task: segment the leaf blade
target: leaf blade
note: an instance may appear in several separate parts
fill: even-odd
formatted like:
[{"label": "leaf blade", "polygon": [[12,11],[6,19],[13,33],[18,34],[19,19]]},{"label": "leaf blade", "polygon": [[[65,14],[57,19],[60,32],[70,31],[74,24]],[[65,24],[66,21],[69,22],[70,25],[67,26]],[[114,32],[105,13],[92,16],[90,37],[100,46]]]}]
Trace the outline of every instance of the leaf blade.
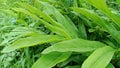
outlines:
[{"label": "leaf blade", "polygon": [[57,43],[52,46],[49,47],[42,52],[44,54],[56,51],[59,52],[67,52],[71,51],[76,52],[85,52],[92,51],[96,49],[107,45],[104,44],[99,42],[93,41],[89,41],[81,39],[71,39],[73,40],[69,40]]},{"label": "leaf blade", "polygon": [[[112,58],[112,57],[114,54],[115,50],[109,46],[105,46],[107,47],[100,48],[96,50],[86,59],[82,65],[82,68],[97,68],[97,67],[101,68],[105,68],[109,63]],[[104,64],[103,65],[103,63],[104,63]]]},{"label": "leaf blade", "polygon": [[[109,10],[106,3],[105,4],[105,0],[87,0],[89,3],[98,9],[101,10],[110,18],[120,27],[120,21],[119,17],[118,17]],[[102,3],[102,7],[101,5]],[[98,4],[98,2],[99,2],[99,3]]]},{"label": "leaf blade", "polygon": [[52,53],[51,53],[43,55],[33,64],[32,68],[51,68],[56,65],[56,64],[66,60],[71,54],[71,52],[62,53],[58,53],[54,52]]},{"label": "leaf blade", "polygon": [[[34,35],[36,36],[32,36],[25,38],[18,39],[18,40],[14,42],[10,45],[9,46],[4,48],[2,51],[2,53],[5,53],[13,51],[17,49],[26,47],[33,46],[39,44],[47,43],[55,41],[63,40],[63,38],[59,36],[49,35]],[[60,38],[61,38],[61,39],[60,40]]]}]

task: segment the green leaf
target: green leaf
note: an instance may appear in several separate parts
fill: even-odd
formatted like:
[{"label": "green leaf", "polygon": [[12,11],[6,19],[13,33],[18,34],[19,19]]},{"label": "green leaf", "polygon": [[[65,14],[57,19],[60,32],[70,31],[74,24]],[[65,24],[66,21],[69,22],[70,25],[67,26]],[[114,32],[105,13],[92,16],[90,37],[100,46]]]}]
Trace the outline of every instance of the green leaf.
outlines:
[{"label": "green leaf", "polygon": [[[109,10],[105,2],[105,0],[85,0],[87,1],[91,4],[97,8],[99,8],[99,9],[104,11],[105,12],[109,12]],[[101,5],[102,3],[102,7]]]},{"label": "green leaf", "polygon": [[[5,45],[14,41],[18,39],[19,38],[27,36],[30,36],[37,33],[30,28],[24,27],[17,27],[15,28],[10,32],[8,34],[7,32],[4,36],[7,38],[5,39],[4,39],[0,45],[0,46]],[[39,34],[45,34],[41,31],[39,31]]]},{"label": "green leaf", "polygon": [[120,41],[120,37],[118,36],[120,33],[120,32],[116,30],[117,29],[113,27],[113,25],[103,19],[95,13],[87,9],[83,8],[74,8],[76,7],[72,8],[73,10],[85,16],[90,19],[95,23],[101,26],[106,30],[108,31],[106,32],[109,32],[116,41],[119,42]]},{"label": "green leaf", "polygon": [[36,45],[41,44],[52,42],[63,40],[65,38],[55,35],[32,35],[32,36],[24,38],[21,38],[14,42],[10,45],[6,47],[2,50],[2,53],[5,53],[13,51],[20,48],[23,48]]},{"label": "green leaf", "polygon": [[109,63],[106,68],[116,68],[112,65],[114,64]]},{"label": "green leaf", "polygon": [[64,25],[64,30],[73,38],[78,38],[78,34],[77,33],[78,31],[76,27],[71,20],[70,18],[69,20],[69,17],[63,15],[55,8],[51,5],[46,2],[37,1],[41,3],[40,4],[44,5],[42,6],[46,8],[46,12],[45,10],[46,13],[50,13],[54,16],[58,23],[62,24],[63,27]]},{"label": "green leaf", "polygon": [[63,53],[56,52],[52,52],[52,53],[42,55],[33,65],[32,68],[51,68],[57,64],[58,63],[65,61],[71,54],[71,52]]},{"label": "green leaf", "polygon": [[[65,32],[63,28],[62,29],[56,26],[52,25],[48,22],[45,21],[41,19],[37,16],[34,14],[33,14],[30,12],[22,8],[11,8],[15,11],[20,12],[28,15],[35,19],[40,21],[42,23],[49,29],[54,32],[60,35],[69,37],[70,39],[70,36]],[[32,7],[32,6],[31,5],[31,7]],[[33,8],[34,8],[34,7],[33,6]]]},{"label": "green leaf", "polygon": [[110,23],[106,22],[106,21],[96,14],[96,13],[84,8],[77,8],[73,7],[72,9],[77,12],[85,16],[90,19],[95,23],[102,26],[103,27],[107,30],[110,31],[114,31],[115,29]]},{"label": "green leaf", "polygon": [[82,68],[99,68],[97,67],[101,68],[104,68],[108,65],[114,54],[115,50],[109,46],[105,46],[107,47],[100,48],[96,50],[86,59],[82,65]]},{"label": "green leaf", "polygon": [[[62,27],[61,24],[58,23],[54,20],[47,14],[46,14],[42,11],[38,9],[37,8],[30,5],[26,3],[18,3],[18,5],[22,6],[24,8],[29,11],[33,14],[43,18],[45,21],[49,22],[53,25],[60,27]],[[36,0],[36,1],[37,1],[38,0]]]},{"label": "green leaf", "polygon": [[57,43],[49,47],[42,52],[44,54],[49,53],[54,51],[61,52],[67,52],[71,51],[76,52],[86,52],[96,50],[94,49],[100,48],[107,45],[104,44],[99,42],[94,41],[90,41],[81,39],[71,39],[73,40],[69,40]]},{"label": "green leaf", "polygon": [[[105,2],[105,0],[86,0],[95,7],[102,11],[110,18],[119,26],[120,26],[120,18],[118,17],[109,10]],[[101,7],[101,5],[102,5],[102,6]]]},{"label": "green leaf", "polygon": [[85,39],[87,39],[87,35],[86,30],[84,23],[85,22],[80,22],[82,23],[78,23],[78,27],[80,38]]}]

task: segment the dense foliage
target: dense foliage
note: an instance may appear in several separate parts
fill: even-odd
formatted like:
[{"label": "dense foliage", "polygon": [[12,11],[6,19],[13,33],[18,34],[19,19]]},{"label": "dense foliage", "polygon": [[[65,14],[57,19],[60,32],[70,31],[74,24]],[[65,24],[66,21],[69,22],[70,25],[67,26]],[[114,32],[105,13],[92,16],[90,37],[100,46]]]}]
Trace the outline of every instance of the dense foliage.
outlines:
[{"label": "dense foliage", "polygon": [[120,31],[120,0],[0,0],[0,51],[1,49],[0,58],[0,68],[120,68],[120,35],[119,37]]}]

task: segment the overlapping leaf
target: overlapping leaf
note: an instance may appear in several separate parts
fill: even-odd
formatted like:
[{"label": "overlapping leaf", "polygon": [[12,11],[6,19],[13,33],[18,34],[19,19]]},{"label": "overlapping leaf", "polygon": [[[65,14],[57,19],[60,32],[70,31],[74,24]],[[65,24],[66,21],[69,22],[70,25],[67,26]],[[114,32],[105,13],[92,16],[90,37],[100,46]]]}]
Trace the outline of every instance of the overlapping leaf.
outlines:
[{"label": "overlapping leaf", "polygon": [[95,41],[91,41],[80,39],[71,39],[73,40],[69,40],[57,43],[52,46],[49,47],[42,52],[44,54],[49,53],[54,51],[61,52],[87,52],[92,51],[98,48],[100,48],[106,46],[105,44]]},{"label": "overlapping leaf", "polygon": [[115,50],[112,48],[108,46],[105,47],[101,48],[100,48],[96,50],[86,59],[82,65],[82,68],[95,68],[99,67],[100,68],[104,68],[108,65],[114,54]]},{"label": "overlapping leaf", "polygon": [[49,3],[38,1],[39,2],[46,8],[45,12],[48,13],[52,14],[54,16],[58,22],[59,23],[63,25],[61,26],[64,26],[66,32],[73,38],[77,38],[78,36],[77,31],[78,33],[78,31],[76,27],[73,23],[67,16],[63,16],[58,10],[51,5],[47,4]]},{"label": "overlapping leaf", "polygon": [[33,46],[40,44],[52,42],[63,40],[63,38],[59,36],[49,35],[32,35],[32,36],[24,38],[19,39],[11,44],[10,46],[5,47],[2,51],[3,53],[4,51],[4,53],[13,51],[17,49],[26,47]]},{"label": "overlapping leaf", "polygon": [[37,62],[34,63],[32,67],[33,68],[51,68],[57,64],[58,63],[65,61],[71,54],[71,52],[62,53],[56,52],[51,52],[53,53],[46,54],[41,56],[37,61]]},{"label": "overlapping leaf", "polygon": [[85,16],[90,19],[95,23],[101,26],[109,32],[107,33],[109,33],[113,36],[115,40],[119,42],[120,38],[119,36],[118,36],[120,32],[115,29],[112,24],[109,23],[96,14],[93,12],[87,9],[83,8],[72,8],[73,10]]},{"label": "overlapping leaf", "polygon": [[[105,2],[105,0],[86,0],[95,7],[101,10],[110,18],[119,26],[120,26],[120,21],[119,17],[118,17],[112,13],[111,12],[108,8]],[[102,6],[101,7],[101,5],[102,5]]]}]

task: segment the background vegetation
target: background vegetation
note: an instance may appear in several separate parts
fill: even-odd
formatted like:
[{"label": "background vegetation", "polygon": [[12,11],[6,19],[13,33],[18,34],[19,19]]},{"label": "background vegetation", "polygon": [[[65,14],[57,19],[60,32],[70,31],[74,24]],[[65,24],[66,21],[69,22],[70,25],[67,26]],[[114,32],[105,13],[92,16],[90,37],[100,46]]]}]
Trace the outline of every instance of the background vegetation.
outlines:
[{"label": "background vegetation", "polygon": [[120,0],[0,0],[0,51],[1,49],[0,58],[0,68],[120,68],[120,35],[119,37],[120,31]]}]

